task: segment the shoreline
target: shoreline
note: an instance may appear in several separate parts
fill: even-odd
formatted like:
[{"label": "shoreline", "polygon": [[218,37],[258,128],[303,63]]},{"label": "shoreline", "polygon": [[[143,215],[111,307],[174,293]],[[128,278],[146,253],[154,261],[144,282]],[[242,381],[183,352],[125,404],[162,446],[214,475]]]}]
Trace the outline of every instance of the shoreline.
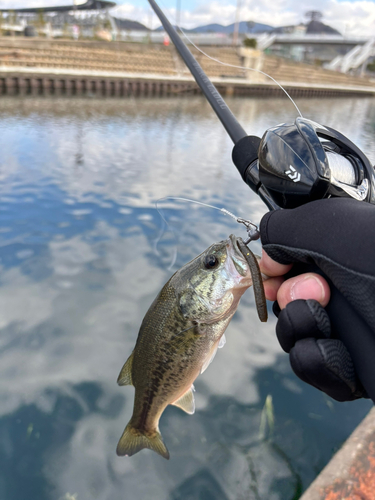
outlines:
[{"label": "shoreline", "polygon": [[[184,76],[163,75],[155,73],[137,73],[67,68],[0,66],[0,95],[29,94],[35,93],[44,94],[63,93],[80,95],[90,93],[101,95],[121,97],[134,96],[169,96],[196,95],[202,93],[192,77]],[[291,96],[319,97],[375,96],[375,87],[346,85],[338,85],[323,83],[284,82],[279,82]],[[250,82],[245,79],[220,77],[212,77],[211,81],[223,96],[251,96],[258,95],[281,96],[285,95],[281,88],[274,83],[262,82]]]}]

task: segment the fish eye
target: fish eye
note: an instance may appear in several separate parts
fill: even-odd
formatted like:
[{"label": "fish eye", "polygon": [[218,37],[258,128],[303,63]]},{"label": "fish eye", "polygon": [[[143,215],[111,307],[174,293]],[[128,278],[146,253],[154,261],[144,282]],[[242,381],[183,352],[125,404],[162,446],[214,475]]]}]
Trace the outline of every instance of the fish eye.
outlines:
[{"label": "fish eye", "polygon": [[212,269],[216,267],[219,262],[216,256],[212,254],[205,256],[204,264],[207,269]]}]

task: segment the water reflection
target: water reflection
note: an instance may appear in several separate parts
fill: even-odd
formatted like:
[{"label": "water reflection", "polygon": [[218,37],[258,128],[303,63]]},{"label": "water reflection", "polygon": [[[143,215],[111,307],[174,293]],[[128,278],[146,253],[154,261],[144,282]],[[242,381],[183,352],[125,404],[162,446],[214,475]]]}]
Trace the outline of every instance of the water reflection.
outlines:
[{"label": "water reflection", "polygon": [[[116,387],[117,374],[132,349],[143,314],[171,272],[167,269],[177,243],[169,231],[160,237],[161,221],[153,202],[165,196],[187,196],[221,206],[258,221],[266,209],[241,181],[230,163],[231,142],[203,99],[138,100],[50,99],[1,99],[0,108],[0,498],[15,500],[30,498],[46,499],[127,498],[166,500],[189,499],[296,499],[371,406],[366,402],[339,405],[295,379],[275,339],[273,318],[264,326],[258,322],[251,291],[246,294],[228,332],[226,346],[197,383],[197,413],[190,417],[176,408],[167,408],[160,427],[172,457],[169,463],[147,450],[125,460],[114,455],[117,442],[132,410],[133,389]],[[191,205],[164,203],[163,212],[176,232],[178,253],[175,269],[214,242],[239,229],[221,214]],[[367,152],[373,161],[375,156],[372,140],[375,123],[374,101],[369,99],[303,100],[298,103],[305,116],[339,129]],[[247,99],[230,101],[230,105],[248,132],[260,135],[270,126],[295,119],[294,108],[284,99]],[[259,438],[261,412],[268,393],[274,398],[275,433],[266,440]]]}]

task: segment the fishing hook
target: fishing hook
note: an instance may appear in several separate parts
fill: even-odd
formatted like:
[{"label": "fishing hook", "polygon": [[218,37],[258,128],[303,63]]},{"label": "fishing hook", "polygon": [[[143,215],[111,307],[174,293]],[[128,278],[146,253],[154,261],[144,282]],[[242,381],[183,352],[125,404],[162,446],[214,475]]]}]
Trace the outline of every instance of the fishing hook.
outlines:
[{"label": "fishing hook", "polygon": [[244,240],[245,245],[247,245],[252,241],[258,240],[260,237],[260,232],[258,226],[250,221],[239,217],[235,220],[237,220],[237,222],[244,225],[248,234],[248,238],[245,242]]}]

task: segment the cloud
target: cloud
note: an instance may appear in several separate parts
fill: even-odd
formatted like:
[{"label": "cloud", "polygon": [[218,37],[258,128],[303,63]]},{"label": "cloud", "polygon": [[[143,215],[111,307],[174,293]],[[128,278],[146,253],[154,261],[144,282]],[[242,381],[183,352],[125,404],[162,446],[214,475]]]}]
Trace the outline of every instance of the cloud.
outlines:
[{"label": "cloud", "polygon": [[[17,1],[11,0],[0,0],[0,8],[5,9],[9,8],[10,9],[25,8],[29,7],[31,8],[36,6],[39,7],[46,7],[60,5],[58,6],[73,5],[73,0],[15,0]],[[84,3],[82,0],[78,0],[77,4]]]},{"label": "cloud", "polygon": [[[372,36],[375,28],[375,3],[371,0],[347,1],[331,0],[316,0],[308,2],[300,2],[296,0],[264,0],[260,3],[256,0],[243,0],[240,15],[241,20],[258,22],[274,26],[291,25],[305,21],[305,13],[310,10],[319,10],[324,14],[323,22],[330,25],[344,34],[354,36]],[[217,0],[210,2],[189,2],[185,0],[182,4],[181,15],[181,23],[183,27],[190,28],[201,25],[215,23],[227,25],[235,21],[236,1]],[[160,26],[160,22],[146,1],[133,0],[122,3],[110,11],[113,15],[138,21],[153,29]],[[36,5],[36,0],[0,0],[0,8],[18,8]],[[72,0],[39,0],[37,4],[41,6],[62,5],[72,5]],[[159,2],[160,6],[171,21],[176,19],[176,7],[165,7],[165,0]]]},{"label": "cloud", "polygon": [[[324,14],[323,21],[347,35],[372,36],[375,28],[375,3],[369,0],[357,1],[358,2],[333,0],[318,0],[308,3],[295,0],[264,0],[260,3],[255,0],[244,0],[241,9],[241,20],[251,20],[275,26],[290,25],[305,21],[305,13],[310,10],[319,10]],[[215,23],[226,25],[235,22],[236,2],[229,3],[223,0],[218,0],[213,2],[201,2],[195,8],[187,9],[183,2],[181,14],[181,25],[188,28],[206,24]],[[130,1],[115,8],[112,12],[122,17],[129,17],[150,26],[150,8],[144,7],[136,7]],[[164,11],[171,21],[175,20],[175,8],[165,8],[161,5]],[[160,21],[152,14],[152,27],[160,26]]]},{"label": "cloud", "polygon": [[348,2],[350,1],[340,2],[331,0],[331,1],[327,3],[327,8],[325,21],[335,27],[341,32],[348,35],[369,36],[373,36],[375,25],[375,3],[370,1]]}]

